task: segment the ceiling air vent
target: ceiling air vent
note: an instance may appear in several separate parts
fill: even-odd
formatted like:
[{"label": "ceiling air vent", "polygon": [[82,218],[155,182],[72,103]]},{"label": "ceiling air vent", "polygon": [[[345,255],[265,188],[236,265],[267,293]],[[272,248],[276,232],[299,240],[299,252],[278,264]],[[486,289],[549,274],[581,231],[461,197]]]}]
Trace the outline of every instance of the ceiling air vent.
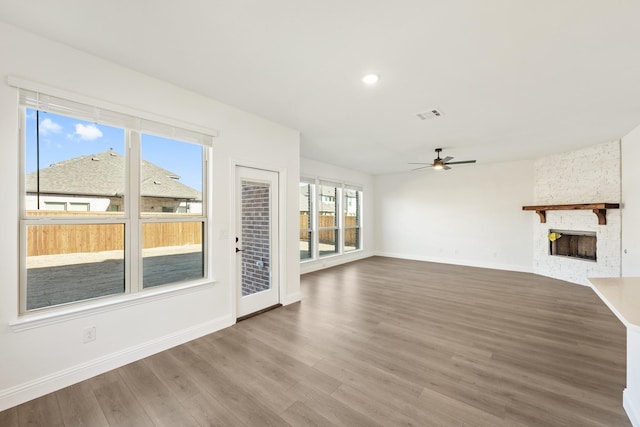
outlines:
[{"label": "ceiling air vent", "polygon": [[436,108],[434,108],[423,112],[417,113],[417,117],[421,119],[422,120],[427,120],[435,118],[440,117],[444,114],[443,113],[442,111]]}]

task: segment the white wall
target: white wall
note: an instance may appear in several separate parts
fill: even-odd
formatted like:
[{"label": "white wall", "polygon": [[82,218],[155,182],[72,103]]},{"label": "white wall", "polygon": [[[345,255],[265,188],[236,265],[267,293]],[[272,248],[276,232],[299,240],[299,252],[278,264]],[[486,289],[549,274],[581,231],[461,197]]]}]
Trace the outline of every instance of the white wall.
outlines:
[{"label": "white wall", "polygon": [[[256,165],[284,172],[284,210],[285,218],[296,218],[286,222],[284,256],[282,276],[285,284],[284,302],[299,300],[298,220],[299,133],[196,94],[0,23],[0,136],[2,155],[0,159],[0,179],[4,204],[0,212],[0,315],[0,410],[184,341],[230,325],[234,322],[232,282],[235,277],[230,231],[234,223],[230,215],[233,197],[229,190],[233,185],[233,163]],[[59,322],[20,331],[9,326],[17,319],[19,244],[18,220],[19,174],[17,91],[3,83],[9,74],[93,98],[209,128],[218,129],[221,134],[215,140],[213,167],[213,239],[211,246],[216,284],[149,300],[133,301],[114,310],[96,310],[83,317],[61,318]],[[82,344],[82,329],[90,325],[97,326],[97,341]]]},{"label": "white wall", "polygon": [[390,175],[377,176],[375,181],[376,225],[376,253],[380,255],[527,272],[531,271],[532,253],[532,220],[529,213],[521,210],[522,206],[530,203],[533,198],[533,161],[519,161],[515,162],[481,164],[459,166],[447,171],[426,170]]},{"label": "white wall", "polygon": [[[588,286],[588,277],[618,277],[620,272],[621,211],[617,209],[609,209],[606,216],[607,225],[599,225],[596,215],[590,210],[567,210],[547,211],[545,223],[541,223],[535,213],[531,213],[534,218],[534,261],[533,265],[535,273]],[[579,150],[557,154],[536,160],[534,165],[535,199],[534,205],[590,203],[619,203],[621,196],[620,159],[620,141],[612,141]],[[595,232],[597,240],[597,262],[549,255],[549,247],[548,234],[551,229],[558,230]]]},{"label": "white wall", "polygon": [[[621,168],[622,194],[622,255],[622,277],[640,277],[640,168],[637,164],[640,160],[640,125],[628,134],[622,138],[621,145],[622,164]],[[640,425],[640,332],[636,329],[627,329],[627,388],[624,394],[624,406],[634,425]]]},{"label": "white wall", "polygon": [[[622,157],[622,238],[622,276],[640,276],[640,164],[640,125],[622,139],[621,145]],[[640,377],[637,382],[640,383]]]},{"label": "white wall", "polygon": [[374,183],[374,177],[360,172],[313,160],[301,158],[300,163],[300,177],[317,178],[354,185],[361,185],[363,189],[363,197],[362,206],[363,212],[361,222],[363,240],[362,245],[362,250],[340,255],[328,256],[318,260],[305,261],[300,264],[300,269],[301,273],[307,273],[313,271],[372,256],[374,252],[374,226],[375,222],[374,203],[375,198]]},{"label": "white wall", "polygon": [[636,327],[627,327],[627,379],[626,388],[623,394],[623,405],[631,421],[633,426],[640,426],[640,330]]}]

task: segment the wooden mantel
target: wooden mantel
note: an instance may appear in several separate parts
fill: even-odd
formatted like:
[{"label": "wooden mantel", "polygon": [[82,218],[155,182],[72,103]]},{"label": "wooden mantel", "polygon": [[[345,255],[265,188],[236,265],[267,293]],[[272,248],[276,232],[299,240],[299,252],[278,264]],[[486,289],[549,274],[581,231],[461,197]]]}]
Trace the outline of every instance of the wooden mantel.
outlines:
[{"label": "wooden mantel", "polygon": [[534,211],[539,215],[541,223],[546,223],[546,211],[551,210],[592,210],[598,219],[598,224],[602,225],[606,225],[606,209],[619,209],[620,205],[617,203],[592,203],[588,204],[577,204],[555,205],[522,206],[523,211]]}]

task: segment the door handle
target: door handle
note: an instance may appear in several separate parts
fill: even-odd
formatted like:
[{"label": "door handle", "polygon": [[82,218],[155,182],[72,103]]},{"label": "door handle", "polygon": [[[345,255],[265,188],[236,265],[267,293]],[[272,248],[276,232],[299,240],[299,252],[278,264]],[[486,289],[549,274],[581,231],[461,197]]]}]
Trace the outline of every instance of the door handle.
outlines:
[{"label": "door handle", "polygon": [[244,251],[244,249],[240,249],[236,247],[235,250],[236,253],[243,251]]}]

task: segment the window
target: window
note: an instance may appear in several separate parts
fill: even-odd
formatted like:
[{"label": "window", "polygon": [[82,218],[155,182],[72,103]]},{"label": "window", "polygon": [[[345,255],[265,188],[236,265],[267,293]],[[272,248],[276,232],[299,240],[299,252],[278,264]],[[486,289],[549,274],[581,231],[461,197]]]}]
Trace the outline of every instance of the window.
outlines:
[{"label": "window", "polygon": [[335,201],[338,200],[339,184],[321,181],[317,188],[320,200],[318,204],[318,230],[319,242],[318,251],[320,257],[339,253],[339,241],[340,231],[338,221],[338,208]]},{"label": "window", "polygon": [[206,232],[210,222],[207,206],[206,181],[209,155],[212,138],[203,134],[20,89],[23,155],[21,238],[23,243],[20,303],[21,313],[102,297],[140,292],[147,288],[203,280],[208,277],[205,259],[207,248]]},{"label": "window", "polygon": [[300,260],[305,260],[313,258],[313,234],[312,211],[313,213],[312,205],[313,197],[312,192],[313,184],[310,182],[306,182],[302,181],[299,186],[300,208]]},{"label": "window", "polygon": [[358,186],[346,185],[336,182],[302,178],[299,185],[300,221],[300,261],[311,260],[332,255],[341,254],[362,249],[361,215],[362,188]]},{"label": "window", "polygon": [[[203,150],[201,146],[164,137],[142,133],[141,138],[140,186],[141,190],[140,198],[142,229],[142,243],[143,287],[147,288],[174,282],[200,278],[204,277],[204,242],[203,235],[205,227],[202,219],[184,221],[192,215],[201,216],[203,199],[202,189],[203,175]],[[159,166],[167,159],[171,159],[171,168],[180,174],[169,171]],[[169,271],[166,264],[168,258],[175,260]],[[156,205],[162,205],[159,210],[154,209]]]},{"label": "window", "polygon": [[44,205],[46,210],[55,211],[66,211],[66,203],[64,202],[44,202]]},{"label": "window", "polygon": [[90,211],[90,204],[88,203],[84,203],[70,202],[69,205],[68,210],[71,211],[87,212]]},{"label": "window", "polygon": [[343,207],[344,215],[343,219],[344,223],[344,251],[348,252],[359,249],[361,245],[360,238],[361,231],[360,222],[360,202],[361,192],[358,188],[352,187],[345,187],[344,192],[344,198]]}]

